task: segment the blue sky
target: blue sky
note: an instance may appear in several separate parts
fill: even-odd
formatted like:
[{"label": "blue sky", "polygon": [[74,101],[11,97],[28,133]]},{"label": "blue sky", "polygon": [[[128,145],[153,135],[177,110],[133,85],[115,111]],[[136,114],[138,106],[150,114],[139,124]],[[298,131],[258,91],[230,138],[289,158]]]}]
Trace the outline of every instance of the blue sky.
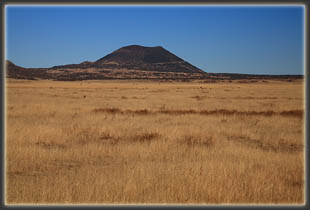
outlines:
[{"label": "blue sky", "polygon": [[216,6],[129,6],[58,7],[52,6],[6,6],[6,58],[18,65],[25,67],[50,67],[56,65],[79,63],[86,61],[94,61],[123,46],[135,44],[146,46],[161,46],[185,60],[207,72],[263,74],[304,74],[303,67],[304,37],[304,8],[300,6],[281,7],[235,6],[226,7]]}]

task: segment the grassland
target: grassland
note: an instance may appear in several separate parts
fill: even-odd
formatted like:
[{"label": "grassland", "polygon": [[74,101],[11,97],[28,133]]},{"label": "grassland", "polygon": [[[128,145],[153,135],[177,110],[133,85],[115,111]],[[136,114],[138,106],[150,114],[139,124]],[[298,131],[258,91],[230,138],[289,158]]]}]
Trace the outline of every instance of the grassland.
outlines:
[{"label": "grassland", "polygon": [[302,81],[288,82],[274,81],[251,83],[200,83],[129,81],[77,81],[73,82],[39,81],[32,81],[8,79],[6,85],[6,200],[7,204],[303,204],[305,187],[304,166],[304,85]]}]

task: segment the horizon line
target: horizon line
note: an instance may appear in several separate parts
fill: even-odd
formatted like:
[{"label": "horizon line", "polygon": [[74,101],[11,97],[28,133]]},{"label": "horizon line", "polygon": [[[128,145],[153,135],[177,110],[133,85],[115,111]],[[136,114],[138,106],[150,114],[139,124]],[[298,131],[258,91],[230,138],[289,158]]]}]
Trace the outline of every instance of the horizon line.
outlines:
[{"label": "horizon line", "polygon": [[[200,70],[204,71],[207,74],[236,74],[245,75],[249,75],[270,76],[305,76],[305,73],[301,74],[263,74],[253,73],[255,74],[248,73],[230,72],[208,72],[202,69]],[[57,65],[55,65],[51,67],[25,67],[18,65],[15,64],[15,63],[8,59],[3,60],[6,61],[8,61],[15,65],[16,66],[21,67],[25,69],[47,69],[52,68],[56,66],[69,65],[76,65],[80,64],[84,62],[93,62],[91,61],[84,61],[80,63],[72,63]],[[6,63],[5,65],[5,69],[7,67]]]}]

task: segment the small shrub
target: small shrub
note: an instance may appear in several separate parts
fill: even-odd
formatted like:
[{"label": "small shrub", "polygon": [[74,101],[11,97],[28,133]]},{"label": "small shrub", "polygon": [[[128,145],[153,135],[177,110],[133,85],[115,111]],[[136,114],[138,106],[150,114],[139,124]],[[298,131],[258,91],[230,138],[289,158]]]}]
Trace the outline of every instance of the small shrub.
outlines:
[{"label": "small shrub", "polygon": [[66,145],[53,142],[44,142],[40,141],[35,143],[36,145],[46,149],[65,149],[66,147]]},{"label": "small shrub", "polygon": [[206,136],[190,135],[184,135],[181,139],[181,143],[185,144],[189,146],[210,146],[214,144],[214,141],[212,136]]},{"label": "small shrub", "polygon": [[158,133],[154,132],[145,132],[143,133],[139,133],[131,137],[132,140],[138,142],[150,142],[150,141],[155,139],[161,136]]}]

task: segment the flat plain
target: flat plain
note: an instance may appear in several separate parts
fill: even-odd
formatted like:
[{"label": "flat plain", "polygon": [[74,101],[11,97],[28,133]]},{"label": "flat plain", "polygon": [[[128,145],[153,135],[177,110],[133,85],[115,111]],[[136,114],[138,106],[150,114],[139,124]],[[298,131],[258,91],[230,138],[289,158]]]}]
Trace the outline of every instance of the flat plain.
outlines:
[{"label": "flat plain", "polygon": [[68,82],[44,80],[26,80],[6,79],[6,167],[5,178],[6,188],[5,195],[7,204],[303,204],[305,188],[304,164],[305,152],[304,123],[304,80],[298,80],[289,82],[276,80],[241,83],[240,81],[212,83],[197,82],[170,82],[121,80],[109,81],[73,81]]}]

